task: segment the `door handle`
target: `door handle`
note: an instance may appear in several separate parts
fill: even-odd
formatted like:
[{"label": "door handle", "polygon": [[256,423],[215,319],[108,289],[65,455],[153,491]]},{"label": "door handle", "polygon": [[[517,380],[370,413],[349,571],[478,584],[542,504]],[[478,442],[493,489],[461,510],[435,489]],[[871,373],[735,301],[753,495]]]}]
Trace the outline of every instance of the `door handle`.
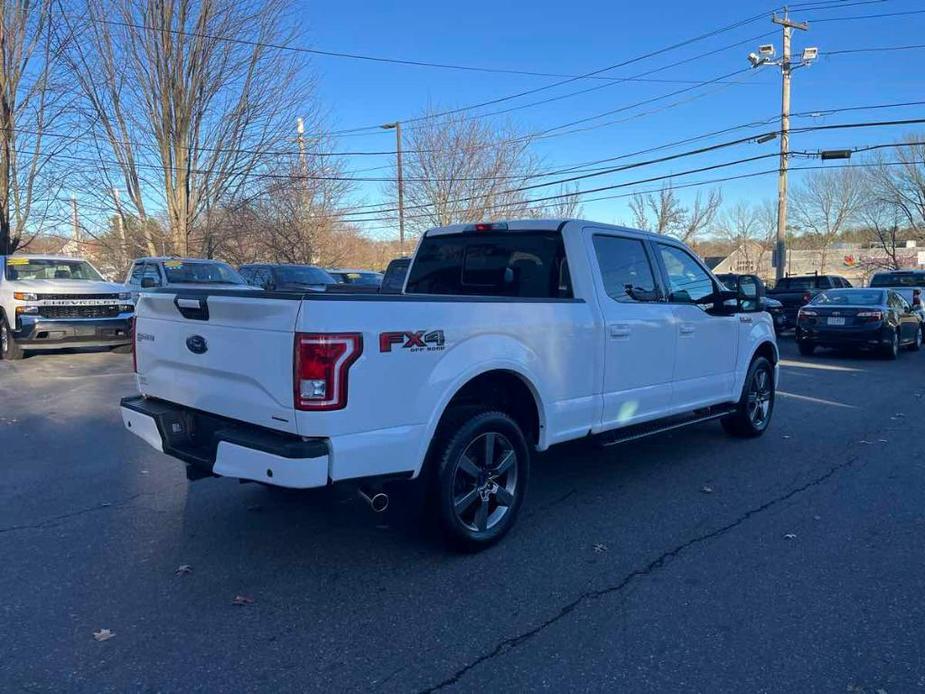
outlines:
[{"label": "door handle", "polygon": [[680,335],[692,335],[695,331],[695,327],[691,324],[682,324],[680,327]]},{"label": "door handle", "polygon": [[625,324],[611,324],[609,327],[610,337],[616,338],[629,337],[631,333],[631,329],[629,325]]}]

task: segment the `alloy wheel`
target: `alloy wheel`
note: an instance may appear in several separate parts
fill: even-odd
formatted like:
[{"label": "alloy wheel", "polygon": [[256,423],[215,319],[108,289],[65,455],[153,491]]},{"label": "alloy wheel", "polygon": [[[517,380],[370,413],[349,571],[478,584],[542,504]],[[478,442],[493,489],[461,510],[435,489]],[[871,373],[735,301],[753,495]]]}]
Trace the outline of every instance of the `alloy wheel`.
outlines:
[{"label": "alloy wheel", "polygon": [[753,376],[750,384],[747,399],[747,414],[753,426],[757,429],[762,429],[767,423],[770,414],[772,395],[771,376],[768,370],[763,368],[756,371]]},{"label": "alloy wheel", "polygon": [[6,354],[9,348],[9,338],[8,329],[5,322],[0,319],[0,354]]},{"label": "alloy wheel", "polygon": [[518,492],[518,458],[515,448],[507,437],[498,432],[486,432],[472,440],[457,461],[453,484],[453,501],[454,513],[461,524],[472,532],[482,532],[492,529],[510,512]]}]

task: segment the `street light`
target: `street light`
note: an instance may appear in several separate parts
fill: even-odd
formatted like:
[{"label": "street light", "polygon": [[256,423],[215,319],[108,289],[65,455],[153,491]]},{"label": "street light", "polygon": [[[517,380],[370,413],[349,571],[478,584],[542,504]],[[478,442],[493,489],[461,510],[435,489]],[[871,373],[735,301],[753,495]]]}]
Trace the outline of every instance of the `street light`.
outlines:
[{"label": "street light", "polygon": [[399,121],[394,122],[381,125],[380,127],[387,130],[394,129],[396,133],[397,180],[398,205],[399,223],[399,245],[400,255],[404,256],[404,220],[403,197],[403,176],[401,125]]}]

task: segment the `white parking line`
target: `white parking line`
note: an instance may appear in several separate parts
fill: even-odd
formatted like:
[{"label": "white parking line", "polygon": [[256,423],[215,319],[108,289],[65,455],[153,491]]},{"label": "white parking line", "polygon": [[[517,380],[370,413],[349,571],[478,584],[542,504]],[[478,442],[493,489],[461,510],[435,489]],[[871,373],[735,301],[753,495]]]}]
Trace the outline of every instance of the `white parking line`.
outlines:
[{"label": "white parking line", "polygon": [[781,391],[777,391],[777,395],[814,403],[817,404],[853,409],[857,409],[857,406],[849,404],[818,398]]},{"label": "white parking line", "polygon": [[782,367],[790,367],[831,371],[844,372],[860,372],[862,369],[826,364],[803,362],[798,362],[784,359],[779,362]]}]

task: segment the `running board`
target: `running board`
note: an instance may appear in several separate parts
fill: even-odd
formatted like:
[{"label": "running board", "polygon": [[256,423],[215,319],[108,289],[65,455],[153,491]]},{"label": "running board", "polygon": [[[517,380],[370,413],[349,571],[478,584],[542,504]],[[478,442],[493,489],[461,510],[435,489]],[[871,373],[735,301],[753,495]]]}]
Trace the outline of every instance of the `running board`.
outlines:
[{"label": "running board", "polygon": [[610,446],[635,440],[700,423],[716,420],[736,411],[737,405],[729,404],[702,409],[689,413],[620,428],[599,434],[599,439],[601,446]]}]

